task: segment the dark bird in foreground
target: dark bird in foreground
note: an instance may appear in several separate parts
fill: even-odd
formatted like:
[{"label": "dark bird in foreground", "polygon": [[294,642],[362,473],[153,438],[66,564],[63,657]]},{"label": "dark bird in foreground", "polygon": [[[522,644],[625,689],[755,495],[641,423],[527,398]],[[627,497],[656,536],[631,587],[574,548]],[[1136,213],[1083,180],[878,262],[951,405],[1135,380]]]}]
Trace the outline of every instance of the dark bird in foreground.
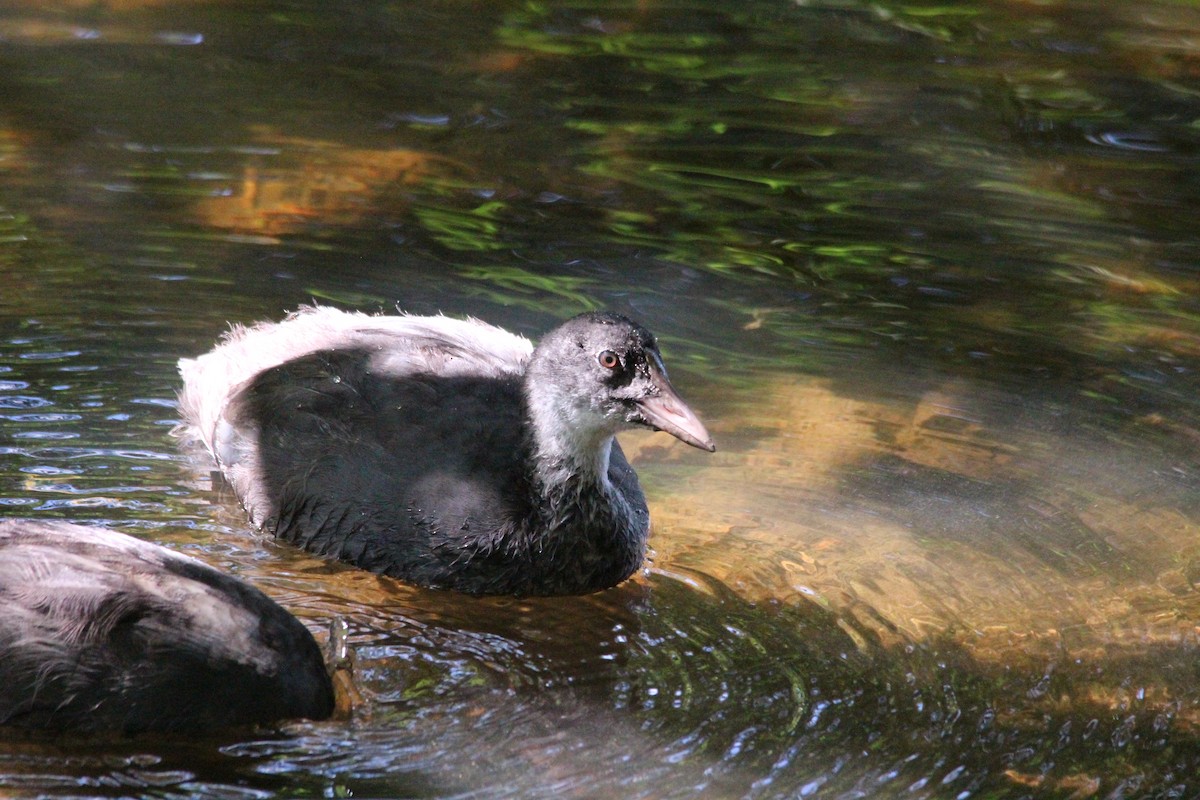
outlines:
[{"label": "dark bird in foreground", "polygon": [[190,558],[128,536],[96,528],[27,520],[0,520],[0,725],[78,732],[199,732],[289,718],[325,719],[332,713],[335,696],[318,645],[300,622],[258,590]]},{"label": "dark bird in foreground", "polygon": [[280,323],[235,328],[210,354],[181,361],[183,436],[204,443],[256,525],[308,550],[421,585],[481,594],[554,595],[590,593],[622,582],[644,559],[650,519],[640,483],[613,436],[633,426],[662,430],[699,449],[716,449],[702,423],[671,387],[654,337],[637,323],[613,313],[588,313],[573,318],[546,334],[535,349],[528,340],[479,321],[402,315],[372,316],[316,306],[299,312]]}]

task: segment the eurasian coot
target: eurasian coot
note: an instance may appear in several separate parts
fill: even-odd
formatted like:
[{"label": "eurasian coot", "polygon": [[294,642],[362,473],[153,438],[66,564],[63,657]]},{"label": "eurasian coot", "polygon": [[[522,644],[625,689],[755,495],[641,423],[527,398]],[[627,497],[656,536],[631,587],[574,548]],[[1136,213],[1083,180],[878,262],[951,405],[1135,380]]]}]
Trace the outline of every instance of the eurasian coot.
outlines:
[{"label": "eurasian coot", "polygon": [[278,323],[234,328],[211,353],[181,361],[183,436],[204,442],[256,525],[309,550],[422,585],[482,594],[552,595],[589,593],[617,584],[637,569],[644,557],[650,518],[639,482],[613,435],[633,426],[663,430],[699,449],[716,449],[702,423],[671,387],[655,339],[643,326],[612,313],[583,313],[547,333],[535,350],[528,340],[476,320],[398,315],[369,315],[313,306]]},{"label": "eurasian coot", "polygon": [[56,522],[9,520],[0,522],[0,724],[29,728],[91,732],[195,732],[289,718],[326,718],[334,708],[333,690],[317,643],[299,621],[255,588],[192,559],[153,544],[105,530]]}]

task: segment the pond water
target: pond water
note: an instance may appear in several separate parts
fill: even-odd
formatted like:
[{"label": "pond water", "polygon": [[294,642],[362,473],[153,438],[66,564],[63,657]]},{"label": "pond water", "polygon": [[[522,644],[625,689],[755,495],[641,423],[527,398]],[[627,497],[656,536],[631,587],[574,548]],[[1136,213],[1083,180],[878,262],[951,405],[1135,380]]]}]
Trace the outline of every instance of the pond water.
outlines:
[{"label": "pond water", "polygon": [[[260,585],[323,636],[332,618],[347,622],[361,702],[344,718],[201,740],[0,739],[0,791],[4,796],[81,797],[1179,798],[1200,796],[1200,380],[1200,237],[1200,9],[1187,2],[746,0],[310,2],[11,2],[0,13],[0,512],[110,526],[184,551]],[[350,308],[479,316],[531,336],[586,308],[607,308],[635,316],[658,334],[676,386],[704,418],[720,449],[711,457],[656,434],[623,437],[653,509],[652,559],[632,581],[596,596],[548,600],[478,599],[422,590],[306,556],[250,530],[235,500],[174,442],[176,359],[205,351],[230,323],[272,318],[313,300]]]}]

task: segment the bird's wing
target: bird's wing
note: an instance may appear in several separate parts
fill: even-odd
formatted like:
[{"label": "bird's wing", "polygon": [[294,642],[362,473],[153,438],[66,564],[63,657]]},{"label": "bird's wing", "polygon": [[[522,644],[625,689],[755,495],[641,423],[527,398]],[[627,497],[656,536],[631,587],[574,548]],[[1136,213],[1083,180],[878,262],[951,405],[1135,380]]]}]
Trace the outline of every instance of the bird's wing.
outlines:
[{"label": "bird's wing", "polygon": [[533,345],[525,338],[475,319],[456,319],[444,316],[372,315],[312,305],[296,312],[281,322],[245,326],[235,325],[215,349],[194,359],[181,359],[178,366],[184,385],[178,399],[184,423],[175,432],[183,439],[202,443],[223,467],[236,465],[240,449],[235,443],[240,434],[230,429],[224,413],[227,404],[248,380],[267,369],[317,351],[354,348],[374,352],[371,369],[393,377],[422,373],[450,377],[494,377],[524,373]]}]

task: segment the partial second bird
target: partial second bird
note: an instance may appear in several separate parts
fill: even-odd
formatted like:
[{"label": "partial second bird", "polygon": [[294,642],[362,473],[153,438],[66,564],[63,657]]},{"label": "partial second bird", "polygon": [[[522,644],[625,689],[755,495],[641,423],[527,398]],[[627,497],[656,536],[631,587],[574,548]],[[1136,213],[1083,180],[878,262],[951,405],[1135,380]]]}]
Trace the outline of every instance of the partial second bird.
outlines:
[{"label": "partial second bird", "polygon": [[334,690],[319,647],[303,624],[256,588],[166,548],[113,532],[56,521],[2,520],[0,530],[0,725],[61,731],[122,733],[208,731],[298,717],[324,719],[334,711]]},{"label": "partial second bird", "polygon": [[615,313],[589,313],[572,318],[546,334],[535,349],[527,339],[474,319],[367,314],[310,306],[279,322],[234,328],[212,352],[181,361],[183,437],[203,443],[242,502],[254,524],[308,550],[421,585],[481,594],[553,595],[590,593],[622,582],[643,563],[649,531],[649,512],[637,477],[614,438],[620,430],[639,427],[664,431],[701,450],[716,449],[703,424],[671,386],[656,340],[643,326]]}]

